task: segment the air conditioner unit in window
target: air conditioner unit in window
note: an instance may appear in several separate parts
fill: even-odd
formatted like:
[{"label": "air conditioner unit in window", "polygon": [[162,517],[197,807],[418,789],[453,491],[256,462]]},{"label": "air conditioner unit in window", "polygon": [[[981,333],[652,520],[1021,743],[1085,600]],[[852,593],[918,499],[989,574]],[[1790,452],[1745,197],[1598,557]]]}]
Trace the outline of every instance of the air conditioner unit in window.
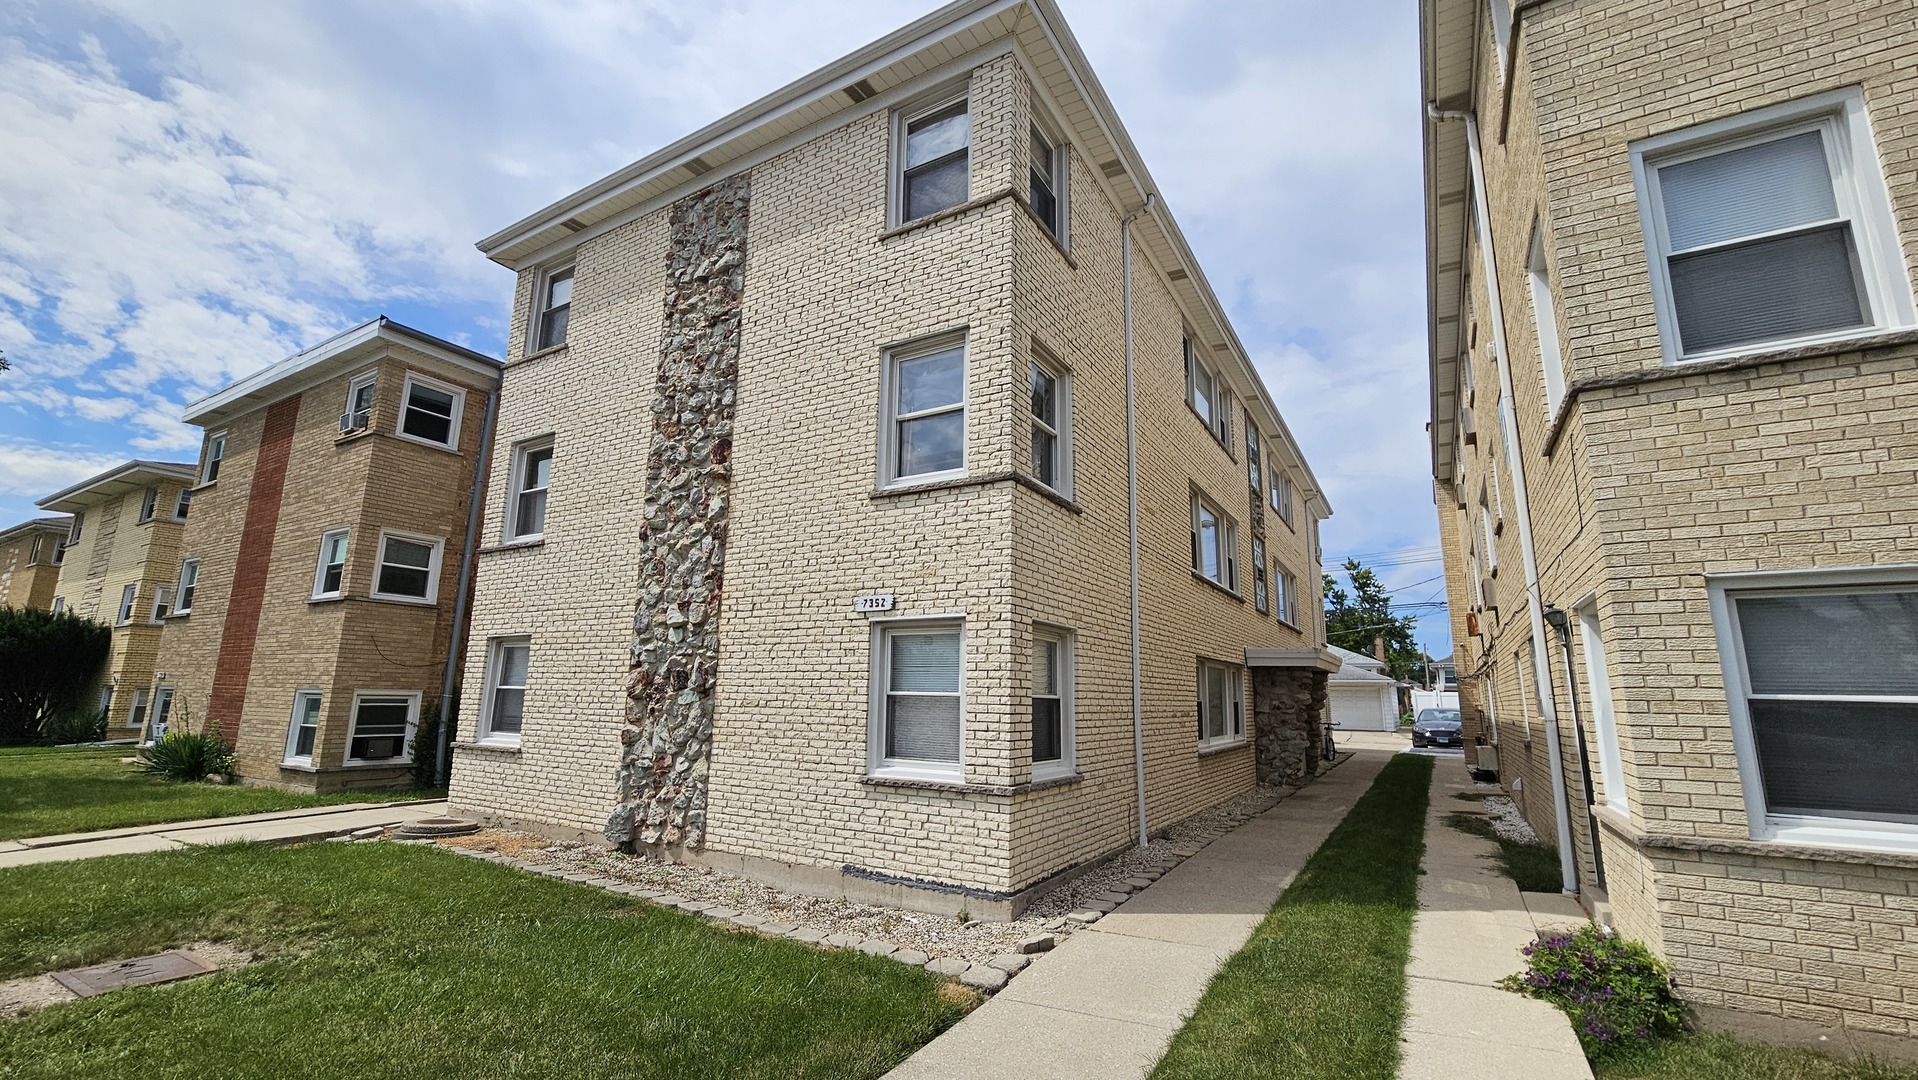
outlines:
[{"label": "air conditioner unit in window", "polygon": [[339,432],[343,435],[363,430],[366,426],[367,415],[348,412],[340,416],[339,427]]}]

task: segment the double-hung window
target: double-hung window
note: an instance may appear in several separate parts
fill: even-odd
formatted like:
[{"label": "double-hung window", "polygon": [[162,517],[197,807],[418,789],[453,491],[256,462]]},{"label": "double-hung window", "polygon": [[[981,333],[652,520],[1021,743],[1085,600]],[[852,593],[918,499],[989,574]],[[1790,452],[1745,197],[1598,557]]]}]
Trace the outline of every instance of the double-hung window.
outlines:
[{"label": "double-hung window", "polygon": [[70,547],[78,543],[81,538],[84,522],[84,511],[75,511],[72,517],[70,529],[65,546]]},{"label": "double-hung window", "polygon": [[414,731],[417,723],[420,696],[419,692],[362,691],[356,693],[346,759],[346,764],[404,764],[410,761]]},{"label": "double-hung window", "polygon": [[1527,265],[1527,273],[1545,390],[1547,416],[1554,415],[1566,393],[1566,375],[1547,260],[1542,222],[1535,219]]},{"label": "double-hung window", "polygon": [[145,688],[138,688],[133,691],[131,704],[126,725],[130,728],[140,728],[145,724],[150,700],[149,691]]},{"label": "double-hung window", "polygon": [[177,522],[184,522],[188,516],[191,498],[191,489],[183,487],[178,494],[173,512],[173,520]]},{"label": "double-hung window", "polygon": [[1292,482],[1275,461],[1272,468],[1269,498],[1271,507],[1289,527],[1295,527],[1294,518],[1294,492]]},{"label": "double-hung window", "polygon": [[1063,494],[1069,494],[1071,489],[1070,462],[1070,377],[1063,367],[1043,353],[1038,353],[1030,366],[1031,453],[1030,465],[1032,477],[1048,487]]},{"label": "double-hung window", "polygon": [[322,535],[311,596],[315,599],[327,599],[339,597],[342,593],[344,572],[350,534],[348,529],[330,530]]},{"label": "double-hung window", "polygon": [[202,482],[211,484],[217,481],[225,453],[227,437],[225,432],[211,434],[206,438],[205,461],[202,471]]},{"label": "double-hung window", "polygon": [[1042,224],[1057,238],[1064,240],[1064,203],[1063,199],[1066,155],[1064,149],[1034,126],[1030,133],[1029,166],[1029,205]]},{"label": "double-hung window", "polygon": [[1252,540],[1251,545],[1254,564],[1254,602],[1256,611],[1261,614],[1267,613],[1269,606],[1269,592],[1264,542],[1255,536]]},{"label": "double-hung window", "polygon": [[190,613],[196,588],[200,561],[197,557],[183,560],[180,570],[176,597],[173,614],[182,615]]},{"label": "double-hung window", "polygon": [[321,690],[301,690],[296,692],[285,746],[284,763],[311,766],[314,754],[317,732],[322,709],[323,696]]},{"label": "double-hung window", "polygon": [[128,625],[132,619],[132,613],[136,602],[137,584],[129,584],[124,586],[116,620],[116,625]]},{"label": "double-hung window", "polygon": [[152,728],[154,732],[163,734],[170,717],[171,706],[174,695],[174,689],[170,687],[160,687],[156,692],[153,701],[153,707]]},{"label": "double-hung window", "polygon": [[345,409],[341,419],[340,429],[342,433],[364,430],[370,426],[377,385],[377,372],[367,372],[350,381]]},{"label": "double-hung window", "polygon": [[155,514],[159,498],[159,489],[154,486],[149,486],[144,490],[137,520],[138,523],[145,523],[151,521]]},{"label": "double-hung window", "polygon": [[458,444],[458,430],[463,406],[464,392],[456,387],[409,374],[404,385],[398,434],[413,440],[456,451]]},{"label": "double-hung window", "polygon": [[1914,325],[1912,298],[1861,93],[1852,88],[1641,141],[1632,146],[1660,326],[1668,360],[1683,360],[1830,340]]},{"label": "double-hung window", "polygon": [[537,351],[551,348],[566,343],[574,281],[574,268],[567,267],[547,272],[542,283],[536,313],[537,332],[535,337]]},{"label": "double-hung window", "polygon": [[1276,605],[1275,616],[1279,621],[1295,626],[1300,625],[1297,591],[1297,577],[1283,566],[1275,563],[1276,585]]},{"label": "double-hung window", "polygon": [[961,773],[963,705],[962,684],[962,623],[950,621],[879,624],[875,632],[873,675],[874,686],[873,745],[870,764],[875,773],[957,780]]},{"label": "double-hung window", "polygon": [[1918,850],[1918,675],[1918,574],[1909,569],[1813,572],[1772,575],[1732,575],[1707,580],[1730,701],[1735,745],[1753,837],[1822,845]]},{"label": "double-hung window", "polygon": [[1073,759],[1071,720],[1072,684],[1072,660],[1069,634],[1036,627],[1033,638],[1031,758],[1035,780],[1071,772]]},{"label": "double-hung window", "polygon": [[962,96],[954,100],[943,101],[900,119],[897,190],[900,209],[898,224],[904,224],[965,203],[969,198],[969,147],[971,130],[968,100]]},{"label": "double-hung window", "polygon": [[1218,440],[1229,449],[1231,445],[1230,415],[1232,398],[1222,379],[1202,357],[1202,347],[1195,338],[1188,333],[1182,340],[1188,384],[1188,399],[1191,406]]},{"label": "double-hung window", "polygon": [[398,533],[382,533],[372,595],[379,599],[432,603],[436,599],[443,541],[438,538]]},{"label": "double-hung window", "polygon": [[159,624],[168,616],[176,588],[175,584],[156,585],[150,608],[149,621],[154,624]]},{"label": "double-hung window", "polygon": [[512,494],[509,503],[506,536],[507,540],[533,540],[543,536],[554,447],[553,439],[546,439],[522,444],[515,449],[511,476]]},{"label": "double-hung window", "polygon": [[1236,525],[1214,503],[1195,492],[1191,499],[1191,527],[1192,569],[1195,574],[1232,592],[1237,592]]},{"label": "double-hung window", "polygon": [[1208,660],[1201,660],[1198,665],[1197,690],[1198,738],[1202,746],[1231,743],[1242,739],[1244,732],[1243,703],[1239,667]]},{"label": "double-hung window", "polygon": [[965,465],[966,417],[966,347],[963,339],[944,338],[927,345],[889,351],[886,359],[884,438],[882,473],[883,482],[917,481],[961,475]]},{"label": "double-hung window", "polygon": [[525,637],[493,639],[489,647],[486,691],[480,733],[481,741],[517,743],[521,735],[530,657],[530,639]]}]

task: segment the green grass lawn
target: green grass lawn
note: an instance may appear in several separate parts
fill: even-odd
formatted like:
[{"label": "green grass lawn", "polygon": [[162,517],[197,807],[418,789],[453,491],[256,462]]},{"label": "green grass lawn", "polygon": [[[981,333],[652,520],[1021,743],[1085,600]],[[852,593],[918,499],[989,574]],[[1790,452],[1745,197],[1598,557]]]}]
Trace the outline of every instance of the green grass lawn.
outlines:
[{"label": "green grass lawn", "polygon": [[1918,1080],[1918,1068],[1839,1059],[1807,1050],[1745,1043],[1723,1035],[1691,1035],[1665,1041],[1594,1066],[1599,1080]]},{"label": "green grass lawn", "polygon": [[467,1077],[856,1079],[879,1076],[961,1016],[972,998],[922,970],[852,951],[827,951],[714,927],[688,914],[424,847],[325,843],[292,848],[235,845],[0,870],[0,978],[148,953],[198,940],[224,940],[263,952],[251,966],[164,986],[127,989],[0,1022],[0,1077],[29,1078],[391,1077],[448,1080]]},{"label": "green grass lawn", "polygon": [[1243,949],[1227,961],[1151,1076],[1160,1080],[1266,1078],[1345,1080],[1393,1080],[1399,1063],[1399,1033],[1404,1011],[1405,981],[1433,759],[1417,755],[1396,755],[1277,902]]},{"label": "green grass lawn", "polygon": [[268,788],[174,783],[144,775],[120,760],[135,753],[133,747],[81,748],[0,748],[0,840],[281,810],[343,802],[388,801],[411,797],[405,793],[298,794]]},{"label": "green grass lawn", "polygon": [[1522,891],[1557,893],[1561,890],[1563,882],[1557,846],[1548,844],[1513,841],[1498,834],[1490,819],[1473,813],[1456,812],[1445,815],[1446,824],[1461,831],[1490,840],[1498,845],[1499,853],[1496,859],[1503,873],[1514,881]]}]

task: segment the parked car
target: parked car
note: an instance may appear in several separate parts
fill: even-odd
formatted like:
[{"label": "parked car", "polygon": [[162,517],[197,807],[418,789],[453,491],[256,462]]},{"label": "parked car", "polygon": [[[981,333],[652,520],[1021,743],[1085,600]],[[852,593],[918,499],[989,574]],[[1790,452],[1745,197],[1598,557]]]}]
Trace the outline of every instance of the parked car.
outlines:
[{"label": "parked car", "polygon": [[1416,748],[1433,747],[1462,747],[1462,717],[1459,710],[1427,708],[1419,712],[1412,729],[1412,745]]}]

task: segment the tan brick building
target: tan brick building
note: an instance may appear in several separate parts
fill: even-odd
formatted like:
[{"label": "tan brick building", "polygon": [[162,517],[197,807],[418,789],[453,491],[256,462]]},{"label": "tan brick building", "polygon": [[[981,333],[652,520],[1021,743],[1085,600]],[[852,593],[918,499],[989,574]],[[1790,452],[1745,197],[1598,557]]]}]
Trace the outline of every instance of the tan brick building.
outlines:
[{"label": "tan brick building", "polygon": [[98,704],[108,713],[107,739],[138,737],[150,718],[163,718],[171,706],[167,694],[154,692],[155,662],[164,620],[174,596],[179,547],[195,470],[190,463],[133,460],[38,501],[39,507],[71,515],[52,606],[111,626],[111,644]]},{"label": "tan brick building", "polygon": [[65,542],[72,528],[71,517],[60,516],[31,520],[0,532],[0,606],[51,610],[57,590]]},{"label": "tan brick building", "polygon": [[177,720],[217,727],[236,748],[241,776],[250,782],[319,790],[406,786],[415,754],[434,751],[415,744],[422,719],[438,715],[450,654],[456,673],[463,640],[459,627],[473,508],[484,484],[480,470],[500,362],[381,316],[296,354],[187,407],[184,419],[206,429],[188,524],[171,579],[182,582],[161,642],[161,692],[175,695]]},{"label": "tan brick building", "polygon": [[1918,28],[1909,0],[1735,4],[1422,0],[1434,455],[1467,729],[1538,830],[1565,845],[1567,883],[1671,961],[1688,1000],[1897,1035],[1918,1034],[1918,508],[1918,328],[1911,283],[1918,231]]},{"label": "tan brick building", "polygon": [[451,795],[458,810],[661,849],[816,889],[972,914],[1007,914],[1061,876],[1272,775],[1297,780],[1315,764],[1328,653],[1316,594],[1323,495],[1054,5],[966,0],[930,15],[486,239],[481,250],[519,274]]}]

